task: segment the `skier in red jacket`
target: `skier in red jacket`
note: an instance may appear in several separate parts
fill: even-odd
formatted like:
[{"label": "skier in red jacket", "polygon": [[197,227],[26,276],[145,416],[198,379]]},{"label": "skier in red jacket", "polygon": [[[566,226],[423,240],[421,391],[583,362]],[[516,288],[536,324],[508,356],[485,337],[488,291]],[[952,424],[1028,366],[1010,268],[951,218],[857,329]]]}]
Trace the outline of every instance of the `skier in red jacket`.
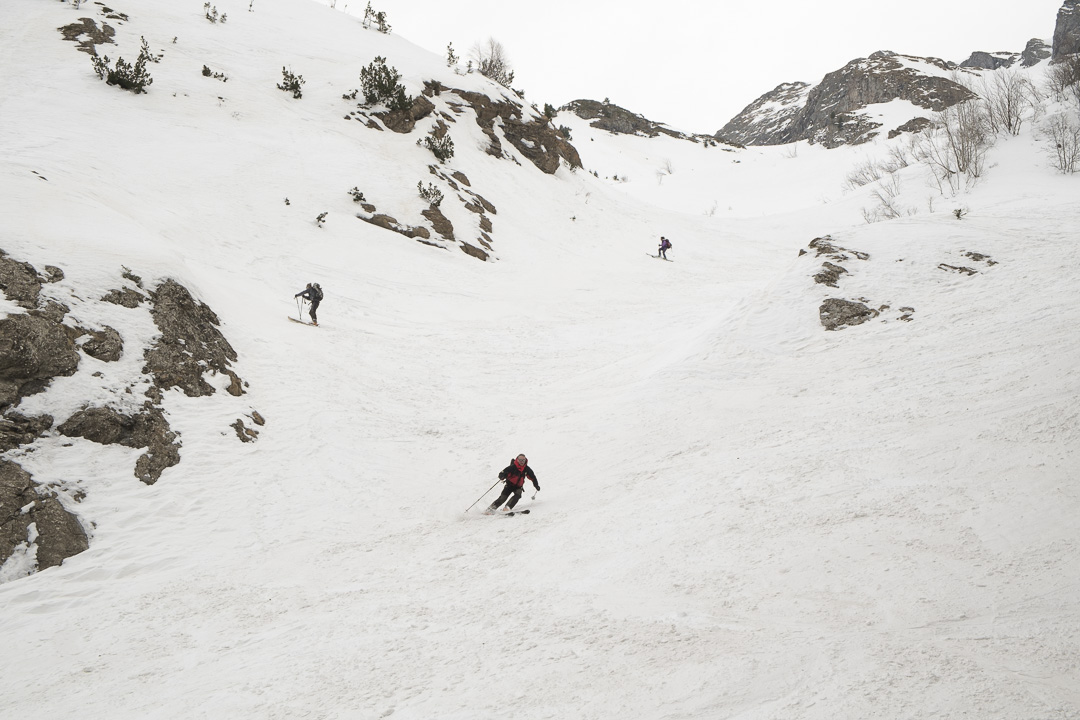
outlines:
[{"label": "skier in red jacket", "polygon": [[485,514],[492,514],[505,502],[509,499],[505,509],[509,511],[516,505],[521,496],[526,477],[531,481],[536,491],[540,490],[537,479],[524,454],[519,454],[507,467],[500,472],[498,476],[505,484],[501,494],[486,510]]}]

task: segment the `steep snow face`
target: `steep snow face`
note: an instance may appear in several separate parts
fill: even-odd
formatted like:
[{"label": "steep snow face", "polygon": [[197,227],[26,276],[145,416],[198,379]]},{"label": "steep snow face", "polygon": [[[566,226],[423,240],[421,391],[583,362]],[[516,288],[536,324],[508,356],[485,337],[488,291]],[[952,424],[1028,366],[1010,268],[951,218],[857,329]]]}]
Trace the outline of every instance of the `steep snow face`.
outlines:
[{"label": "steep snow face", "polygon": [[[866,225],[863,214],[883,185],[844,183],[860,160],[882,161],[903,138],[830,151],[812,145],[732,150],[670,138],[613,137],[564,115],[585,168],[545,174],[507,142],[497,156],[474,110],[445,93],[429,98],[454,141],[455,156],[442,165],[422,143],[426,122],[407,135],[369,127],[347,95],[376,55],[398,69],[411,96],[430,82],[514,100],[481,77],[455,74],[440,58],[328,8],[292,0],[217,5],[228,21],[210,23],[197,3],[109,10],[84,3],[9,3],[0,38],[5,70],[0,102],[2,248],[18,260],[63,268],[65,293],[100,298],[130,269],[150,288],[173,277],[216,312],[248,388],[243,400],[267,419],[254,443],[239,441],[236,398],[165,392],[161,403],[182,443],[183,460],[147,487],[130,473],[135,451],[49,434],[8,456],[62,495],[91,532],[89,550],[25,578],[26,554],[0,587],[5,656],[0,691],[5,715],[35,717],[431,718],[884,717],[1071,717],[1080,712],[1075,661],[1080,651],[1080,548],[1077,543],[1080,378],[1077,177],[1052,174],[1035,133],[998,141],[979,185],[941,196],[915,163],[896,171],[901,218]],[[163,56],[145,96],[99,82],[86,55],[55,31],[82,16],[115,28],[115,56],[136,57],[141,36]],[[359,219],[354,186],[380,211],[413,228],[431,221],[416,185],[435,184],[456,234],[474,241],[486,216],[494,253],[486,263],[433,236],[434,246]],[[91,387],[121,395],[127,383],[92,363],[25,402],[63,420]],[[524,451],[543,489],[521,501],[529,516],[480,517],[501,468]],[[877,314],[861,325],[826,332],[820,310],[830,299],[862,304]],[[287,322],[301,310],[292,295],[313,280],[326,290],[318,329]],[[109,319],[128,341],[153,337],[149,320],[118,307]],[[306,79],[300,100],[277,89],[283,65]],[[669,263],[651,257],[662,234],[674,242]],[[139,358],[123,357],[123,369],[138,377]]]}]

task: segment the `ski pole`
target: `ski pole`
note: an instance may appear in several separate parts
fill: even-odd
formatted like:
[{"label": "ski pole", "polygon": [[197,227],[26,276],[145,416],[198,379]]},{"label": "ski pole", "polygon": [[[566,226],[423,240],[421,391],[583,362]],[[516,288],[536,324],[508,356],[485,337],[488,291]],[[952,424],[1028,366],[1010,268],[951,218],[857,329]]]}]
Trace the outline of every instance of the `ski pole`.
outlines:
[{"label": "ski pole", "polygon": [[537,489],[531,498],[531,500],[535,500],[536,498],[537,493],[539,492],[539,489]]},{"label": "ski pole", "polygon": [[298,319],[302,321],[302,299],[298,296],[296,297],[298,309]]},{"label": "ski pole", "polygon": [[483,494],[471,505],[467,508],[465,512],[467,512],[488,494],[502,479],[499,479]]}]

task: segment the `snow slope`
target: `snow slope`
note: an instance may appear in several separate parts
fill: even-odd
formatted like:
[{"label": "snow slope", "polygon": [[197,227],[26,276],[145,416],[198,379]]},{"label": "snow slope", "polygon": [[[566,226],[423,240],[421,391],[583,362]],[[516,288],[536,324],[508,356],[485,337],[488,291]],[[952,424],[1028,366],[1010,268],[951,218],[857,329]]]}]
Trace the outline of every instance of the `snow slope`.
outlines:
[{"label": "snow slope", "polygon": [[[351,186],[404,223],[422,224],[416,181],[431,182],[423,121],[410,136],[376,131],[342,119],[361,67],[382,54],[414,95],[426,80],[495,94],[496,88],[396,36],[363,30],[356,19],[304,0],[217,3],[229,22],[209,24],[196,1],[119,9],[131,17],[117,28],[118,55],[137,56],[140,36],[165,53],[146,96],[108,88],[55,29],[101,7],[13,0],[0,39],[4,76],[0,110],[2,248],[17,259],[65,269],[59,292],[77,315],[92,312],[80,299],[117,287],[124,266],[151,284],[174,276],[217,312],[250,389],[245,397],[165,398],[171,424],[183,436],[182,462],[149,488],[132,476],[133,451],[50,435],[12,454],[39,481],[87,493],[76,510],[92,532],[90,549],[55,568],[0,584],[0,717],[99,718],[1080,718],[1080,611],[1078,358],[1077,178],[1052,174],[1031,134],[997,144],[986,179],[965,195],[928,206],[929,188],[913,166],[902,177],[914,215],[868,226],[861,219],[871,188],[844,192],[843,177],[867,149],[765,148],[731,153],[671,139],[610,138],[567,119],[586,169],[553,175],[484,153],[485,138],[467,115],[450,126],[458,152],[451,161],[494,206],[494,263],[416,242],[356,220]],[[65,417],[87,398],[113,393],[139,379],[139,359],[125,357],[115,369],[87,363],[20,408]],[[527,517],[486,517],[468,508],[517,452],[527,453],[542,485]],[[822,234],[870,259],[850,262],[837,290],[812,282],[823,258],[798,252]],[[816,314],[825,297],[864,298],[883,313],[863,326],[825,333]],[[318,330],[287,322],[295,292],[314,279],[327,291]],[[268,418],[257,443],[241,445],[227,424],[253,408]],[[132,345],[153,335],[154,327],[119,308],[107,319]],[[284,64],[307,79],[301,101],[275,89]],[[671,264],[648,258],[661,234],[674,239]],[[470,233],[477,219],[447,202],[454,227]],[[202,64],[229,75],[227,84],[200,75]],[[669,159],[676,172],[658,180],[654,169]]]}]

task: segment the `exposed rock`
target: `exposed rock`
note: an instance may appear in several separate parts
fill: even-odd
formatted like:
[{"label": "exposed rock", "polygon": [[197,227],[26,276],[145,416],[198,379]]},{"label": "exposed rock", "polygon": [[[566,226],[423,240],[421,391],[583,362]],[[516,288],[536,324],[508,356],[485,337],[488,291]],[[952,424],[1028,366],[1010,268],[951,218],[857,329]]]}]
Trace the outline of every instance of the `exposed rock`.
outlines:
[{"label": "exposed rock", "polygon": [[1016,53],[1006,52],[1000,52],[992,53],[981,51],[976,51],[971,54],[968,59],[959,64],[960,67],[965,68],[993,70],[1010,67],[1019,59],[1020,55]]},{"label": "exposed rock", "polygon": [[79,410],[57,428],[60,433],[68,437],[81,437],[100,444],[117,444],[133,448],[146,448],[147,452],[136,461],[135,475],[146,484],[151,485],[155,483],[166,468],[178,464],[180,460],[178,439],[160,408],[147,402],[142,411],[134,415],[126,415],[112,408],[96,407]]},{"label": "exposed rock", "polygon": [[942,71],[950,71],[956,67],[936,58],[920,58],[883,51],[850,62],[843,68],[825,76],[821,82],[809,89],[803,84],[783,85],[753,103],[717,133],[716,138],[751,145],[774,145],[806,140],[831,148],[846,144],[859,144],[875,137],[880,124],[861,111],[870,105],[901,99],[931,111],[938,111],[975,97],[971,91],[943,76]]},{"label": "exposed rock", "polygon": [[43,279],[32,265],[28,263],[14,260],[8,256],[6,252],[0,249],[0,289],[6,297],[29,311],[37,308]]},{"label": "exposed rock", "polygon": [[964,266],[955,266],[944,263],[939,263],[938,268],[943,270],[971,276],[977,274],[978,271],[972,268]]},{"label": "exposed rock", "polygon": [[457,180],[462,184],[467,187],[471,187],[471,183],[465,174],[459,171],[452,172],[452,177]]},{"label": "exposed rock", "polygon": [[1052,61],[1058,61],[1069,55],[1080,53],[1080,0],[1065,0],[1058,13],[1053,39],[1052,52]]},{"label": "exposed rock", "polygon": [[840,275],[848,272],[845,268],[825,261],[821,269],[814,277],[815,283],[823,284],[837,289]]},{"label": "exposed rock", "polygon": [[918,133],[930,126],[932,123],[930,119],[923,117],[916,117],[890,131],[887,138],[892,139],[903,133]]},{"label": "exposed rock", "polygon": [[44,277],[46,282],[53,283],[61,281],[65,278],[64,272],[58,267],[51,265],[44,265]]},{"label": "exposed rock", "polygon": [[242,394],[242,382],[230,368],[230,362],[237,360],[237,354],[218,329],[219,319],[205,303],[197,303],[183,286],[172,280],[166,280],[151,295],[152,303],[151,314],[161,335],[144,354],[146,364],[142,371],[153,376],[155,385],[162,390],[178,387],[191,398],[214,394],[214,388],[202,377],[206,371],[226,374],[233,380],[228,391],[234,395]]},{"label": "exposed rock", "polygon": [[101,331],[89,330],[85,332],[90,335],[90,339],[81,344],[82,349],[90,356],[106,362],[113,362],[119,360],[123,352],[123,339],[113,327],[105,326]]},{"label": "exposed rock", "polygon": [[435,107],[425,96],[421,95],[415,98],[413,104],[406,110],[396,110],[372,114],[383,122],[388,129],[398,133],[406,134],[412,131],[415,127],[416,122],[428,116],[434,111]]},{"label": "exposed rock", "polygon": [[107,302],[129,308],[135,308],[148,299],[145,295],[131,288],[110,290],[101,300]]},{"label": "exposed rock", "polygon": [[576,149],[552,128],[546,121],[522,122],[521,106],[505,100],[495,101],[484,94],[457,89],[450,91],[462,98],[475,110],[477,123],[491,140],[487,153],[496,157],[503,156],[501,144],[494,130],[496,120],[500,120],[504,136],[518,151],[544,172],[550,174],[557,170],[562,158],[573,167],[583,167]]},{"label": "exposed rock", "polygon": [[430,232],[426,227],[420,226],[414,227],[400,224],[396,219],[391,216],[383,214],[365,215],[357,213],[356,217],[364,221],[382,228],[390,230],[409,238],[419,238],[425,240],[430,239]]},{"label": "exposed rock", "polygon": [[720,141],[745,145],[760,145],[783,144],[790,135],[789,128],[803,109],[812,86],[806,82],[783,83],[748,105],[713,136]]},{"label": "exposed rock", "polygon": [[86,534],[77,518],[67,511],[54,494],[47,491],[33,481],[31,476],[17,464],[0,459],[0,565],[7,561],[20,547],[26,548],[31,546],[35,549],[36,569],[41,570],[59,565],[67,558],[86,550],[88,546]]},{"label": "exposed rock", "polygon": [[820,323],[828,330],[836,330],[845,326],[852,326],[861,324],[875,317],[879,314],[877,310],[873,310],[862,303],[834,298],[829,298],[824,301],[819,309]]},{"label": "exposed rock", "polygon": [[465,242],[461,242],[461,248],[466,254],[484,261],[486,261],[489,257],[488,253]]},{"label": "exposed rock", "polygon": [[258,431],[247,427],[242,419],[237,419],[231,426],[235,430],[237,435],[242,442],[247,443],[256,441],[259,435]]},{"label": "exposed rock", "polygon": [[26,416],[12,410],[0,418],[0,453],[6,452],[17,447],[31,443],[51,428],[54,420],[51,415],[31,416]]},{"label": "exposed rock", "polygon": [[1046,59],[1051,57],[1052,49],[1045,41],[1037,38],[1029,40],[1025,49],[1021,55],[1021,67],[1031,67]]},{"label": "exposed rock", "polygon": [[853,257],[860,260],[866,260],[870,258],[869,254],[864,252],[841,247],[834,244],[831,236],[828,235],[813,239],[808,246],[816,251],[816,258],[825,255],[840,262],[845,261]]},{"label": "exposed rock", "polygon": [[74,343],[62,325],[39,314],[19,314],[0,319],[0,408],[17,402],[20,397],[45,389],[52,377],[73,375],[77,370],[79,359]]},{"label": "exposed rock", "polygon": [[593,120],[590,126],[618,134],[628,134],[655,137],[662,134],[681,139],[688,139],[685,134],[671,129],[660,123],[653,122],[640,115],[614,104],[583,99],[575,100],[560,108],[560,111],[568,111],[585,120]]},{"label": "exposed rock", "polygon": [[422,215],[431,222],[434,230],[445,239],[453,241],[455,239],[453,225],[445,216],[437,206],[431,205],[426,210],[422,211]]},{"label": "exposed rock", "polygon": [[79,23],[73,23],[57,29],[63,34],[65,40],[79,43],[77,50],[96,56],[96,45],[113,43],[113,39],[116,30],[104,22],[99,30],[93,18],[79,18]]}]

